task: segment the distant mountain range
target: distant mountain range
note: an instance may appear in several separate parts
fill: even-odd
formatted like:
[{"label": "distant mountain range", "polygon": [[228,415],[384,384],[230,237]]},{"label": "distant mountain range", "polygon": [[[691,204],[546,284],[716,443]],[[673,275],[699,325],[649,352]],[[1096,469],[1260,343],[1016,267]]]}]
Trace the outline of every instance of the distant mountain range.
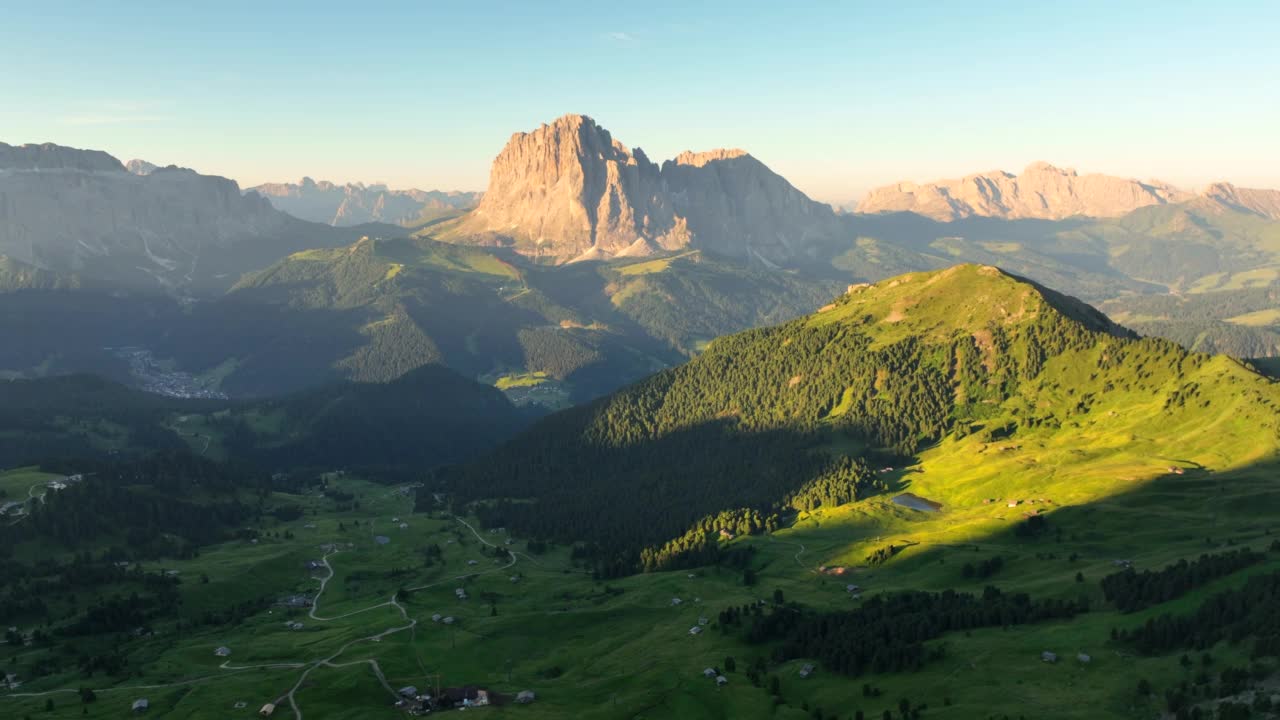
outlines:
[{"label": "distant mountain range", "polygon": [[[22,336],[25,342],[0,347],[0,378],[90,371],[127,381],[135,374],[121,354],[103,348],[144,347],[162,364],[230,396],[267,395],[338,379],[386,381],[431,362],[493,381],[553,388],[572,401],[593,397],[700,352],[715,337],[811,312],[847,285],[967,262],[996,266],[1098,304],[1144,332],[1171,337],[1189,347],[1253,358],[1280,354],[1280,304],[1268,290],[1280,282],[1280,193],[1219,184],[1193,195],[1163,185],[1084,175],[1039,165],[1022,174],[973,183],[989,193],[947,208],[946,220],[903,210],[842,214],[811,200],[743,150],[684,153],[659,165],[623,145],[587,116],[568,115],[529,133],[516,133],[494,163],[491,185],[473,211],[463,206],[479,194],[396,192],[379,187],[312,182],[278,186],[270,201],[225,179],[134,160],[127,167],[106,153],[49,145],[0,148],[0,336]],[[1137,205],[1115,217],[1056,216],[1090,208],[1093,197],[1115,200],[1106,213]],[[323,223],[295,218],[270,203],[312,203]],[[327,223],[354,221],[358,212],[401,222],[334,228]],[[988,216],[983,213],[1032,214],[1053,205],[1052,218]],[[1164,303],[1159,299],[1182,295],[1196,302]],[[1231,311],[1207,312],[1217,302]]]},{"label": "distant mountain range", "polygon": [[[980,173],[953,180],[943,180],[921,185],[905,182],[872,190],[855,208],[860,213],[910,212],[944,222],[973,217],[989,217],[1007,219],[1064,219],[1072,217],[1109,218],[1122,216],[1143,207],[1176,204],[1197,199],[1195,194],[1159,181],[1142,181],[1099,174],[1080,175],[1073,169],[1063,169],[1040,161],[1029,166],[1019,175],[998,171]],[[1218,183],[1211,186],[1200,196],[1228,207],[1280,220],[1280,191],[1237,188],[1227,183]]]},{"label": "distant mountain range", "polygon": [[215,290],[228,288],[243,274],[298,250],[349,242],[360,234],[305,222],[278,211],[256,193],[242,194],[234,181],[171,166],[150,169],[135,163],[135,173],[107,153],[48,144],[15,146],[0,143],[0,253],[15,263],[60,274],[75,274],[124,287]]},{"label": "distant mountain range", "polygon": [[249,189],[265,197],[278,209],[305,220],[341,227],[348,227],[366,223],[386,223],[404,226],[414,226],[469,210],[479,202],[482,193],[454,191],[392,190],[381,184],[365,185],[360,183],[340,185],[304,177],[300,182],[263,184]]},{"label": "distant mountain range", "polygon": [[657,166],[638,148],[630,150],[586,115],[566,115],[529,133],[515,133],[493,163],[489,187],[476,209],[441,236],[446,239],[512,248],[520,254],[562,262],[643,256],[658,252],[695,248],[767,264],[788,264],[817,244],[843,235],[840,221],[829,206],[813,201],[743,150],[721,149],[698,153],[686,152]]}]

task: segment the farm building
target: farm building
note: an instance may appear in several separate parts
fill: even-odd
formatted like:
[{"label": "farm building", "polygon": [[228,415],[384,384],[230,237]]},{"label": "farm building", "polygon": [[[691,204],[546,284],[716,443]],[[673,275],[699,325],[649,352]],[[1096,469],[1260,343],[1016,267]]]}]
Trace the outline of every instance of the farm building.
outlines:
[{"label": "farm building", "polygon": [[276,708],[273,703],[265,703],[258,712],[261,717],[267,717],[271,716],[274,712]]},{"label": "farm building", "polygon": [[706,617],[699,617],[698,621],[698,625],[705,626],[709,624],[709,619]]},{"label": "farm building", "polygon": [[437,623],[441,621],[443,616],[438,613],[436,613],[431,616],[432,621]]},{"label": "farm building", "polygon": [[516,703],[527,704],[534,702],[536,696],[534,692],[530,690],[523,690],[518,693],[516,697]]},{"label": "farm building", "polygon": [[231,654],[231,650],[227,647],[223,646],[219,647],[215,650],[215,655],[219,657],[229,657]]},{"label": "farm building", "polygon": [[727,678],[723,675],[716,676],[716,682],[718,686],[722,686],[728,683]]},{"label": "farm building", "polygon": [[414,686],[406,686],[401,688],[397,691],[399,695],[407,699],[413,698],[418,695],[418,689]]},{"label": "farm building", "polygon": [[447,625],[451,625],[456,621],[452,616],[448,616],[443,618],[442,622]]},{"label": "farm building", "polygon": [[1056,663],[1058,659],[1056,653],[1048,651],[1043,651],[1041,657],[1042,661],[1048,663]]},{"label": "farm building", "polygon": [[133,701],[131,708],[133,712],[138,713],[146,712],[149,708],[149,701],[145,698],[140,698]]},{"label": "farm building", "polygon": [[715,677],[719,674],[716,669],[709,667],[703,670],[702,673],[704,677],[711,678]]},{"label": "farm building", "polygon": [[682,600],[678,597],[672,598],[670,605],[671,604],[673,606],[677,606],[682,604]]},{"label": "farm building", "polygon": [[1083,664],[1087,664],[1091,662],[1091,656],[1085,653],[1081,652],[1077,656],[1078,661]]},{"label": "farm building", "polygon": [[477,560],[472,559],[467,561],[468,566],[474,566],[478,564]]},{"label": "farm building", "polygon": [[689,635],[699,635],[702,631],[702,626],[696,626],[691,627],[689,631]]},{"label": "farm building", "polygon": [[815,669],[812,664],[804,664],[798,673],[801,678],[808,678],[814,673]]},{"label": "farm building", "polygon": [[445,688],[440,694],[440,705],[447,707],[481,707],[489,704],[489,696],[487,690],[472,686]]},{"label": "farm building", "polygon": [[405,522],[401,522],[398,526],[400,530],[404,530],[408,529],[409,525]]},{"label": "farm building", "polygon": [[286,623],[286,627],[291,630],[296,631],[304,629],[304,624],[301,622],[293,621]]},{"label": "farm building", "polygon": [[390,538],[386,536],[379,535],[374,538],[375,542],[379,545],[385,545],[390,542]]}]

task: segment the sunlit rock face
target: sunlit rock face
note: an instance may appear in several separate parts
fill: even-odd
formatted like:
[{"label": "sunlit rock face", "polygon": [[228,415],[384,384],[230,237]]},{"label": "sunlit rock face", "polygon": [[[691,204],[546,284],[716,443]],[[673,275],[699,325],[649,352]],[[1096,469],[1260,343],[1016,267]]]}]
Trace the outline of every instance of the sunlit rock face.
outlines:
[{"label": "sunlit rock face", "polygon": [[636,255],[688,247],[712,250],[728,256],[754,258],[770,262],[784,262],[806,245],[840,235],[839,221],[829,206],[811,200],[745,151],[723,149],[700,153],[687,152],[658,166],[640,149],[629,149],[588,116],[568,115],[528,133],[515,133],[493,163],[489,187],[476,210],[464,219],[454,234],[473,242],[510,245],[521,253],[564,261]]}]

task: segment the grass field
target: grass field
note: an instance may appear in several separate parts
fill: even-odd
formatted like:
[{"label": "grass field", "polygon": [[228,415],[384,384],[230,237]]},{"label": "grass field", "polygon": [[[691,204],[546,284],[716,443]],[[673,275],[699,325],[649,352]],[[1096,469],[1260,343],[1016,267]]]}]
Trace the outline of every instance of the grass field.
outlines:
[{"label": "grass field", "polygon": [[1265,327],[1269,326],[1280,325],[1280,308],[1270,308],[1233,317],[1228,319],[1226,322],[1253,327]]},{"label": "grass field", "polygon": [[[249,718],[265,701],[282,700],[278,717],[391,718],[399,715],[372,662],[392,686],[477,684],[505,694],[532,688],[539,696],[533,705],[486,708],[494,717],[804,718],[803,705],[848,718],[858,708],[875,718],[903,697],[928,704],[927,717],[1151,717],[1159,702],[1134,695],[1139,677],[1165,688],[1189,674],[1174,657],[1137,658],[1108,639],[1111,627],[1136,625],[1165,606],[1127,617],[1105,608],[1097,583],[1122,557],[1145,569],[1231,546],[1268,547],[1280,507],[1271,460],[1211,440],[1231,433],[1227,428],[1186,429],[1182,456],[1169,457],[1119,428],[1097,427],[1114,409],[1100,408],[1073,444],[1029,434],[1016,449],[970,437],[945,441],[891,474],[896,486],[943,504],[941,513],[924,513],[893,505],[887,495],[805,515],[775,535],[734,540],[757,547],[758,585],[743,587],[740,574],[717,568],[641,575],[600,584],[572,565],[563,549],[534,556],[504,534],[471,529],[462,517],[411,515],[412,499],[405,491],[343,477],[330,485],[356,494],[361,508],[339,513],[319,494],[281,497],[306,507],[304,518],[288,524],[263,523],[260,543],[234,542],[209,548],[197,559],[149,564],[178,571],[184,580],[184,613],[215,610],[265,594],[315,593],[325,572],[309,573],[304,563],[322,558],[321,544],[340,544],[327,559],[334,572],[313,613],[274,607],[232,627],[201,627],[128,641],[132,678],[85,680],[71,672],[40,679],[0,698],[0,713],[7,717],[82,717],[75,689],[89,683],[99,694],[88,715],[124,718],[133,699],[146,696],[156,717]],[[789,599],[825,609],[851,606],[844,579],[820,574],[817,566],[847,564],[868,593],[910,588],[979,590],[987,583],[1044,597],[1089,597],[1097,609],[1074,620],[943,636],[949,655],[917,673],[847,679],[822,672],[801,681],[797,661],[774,666],[786,703],[774,708],[767,693],[734,672],[720,689],[700,674],[732,655],[741,667],[768,651],[715,628],[718,611],[784,590]],[[1009,532],[1026,507],[1046,507],[1058,536],[1030,543]],[[998,554],[1007,561],[1004,571],[986,582],[961,579],[961,563]],[[912,545],[880,568],[856,570],[870,550],[892,542]],[[1244,574],[1280,568],[1275,559],[1174,602],[1183,610],[1217,587],[1239,583]],[[23,469],[0,475],[0,482],[15,488],[42,475]],[[426,567],[421,547],[440,545],[446,562]],[[1244,660],[1238,647],[1213,650],[1221,664]],[[21,653],[0,646],[0,663],[22,665]],[[1042,650],[1056,651],[1064,660],[1053,666],[1039,661]],[[687,633],[701,616],[713,622],[699,637]],[[864,682],[884,690],[881,698],[862,698]],[[430,621],[434,612],[458,618],[452,627]],[[1093,656],[1088,666],[1073,660],[1078,651]],[[215,657],[214,648],[231,647],[230,658]],[[302,631],[285,628],[290,619],[305,623]]]}]

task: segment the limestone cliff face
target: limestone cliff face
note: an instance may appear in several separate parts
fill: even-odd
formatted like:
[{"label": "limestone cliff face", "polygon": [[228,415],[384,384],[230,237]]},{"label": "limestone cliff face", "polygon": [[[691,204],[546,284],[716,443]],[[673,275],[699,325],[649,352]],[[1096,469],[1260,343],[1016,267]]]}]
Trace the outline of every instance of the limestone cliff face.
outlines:
[{"label": "limestone cliff face", "polygon": [[1280,190],[1239,188],[1229,183],[1215,183],[1207,188],[1202,194],[1203,198],[1231,209],[1247,212],[1274,220],[1280,220]]},{"label": "limestone cliff face", "polygon": [[278,209],[305,220],[343,227],[375,222],[405,225],[413,223],[432,211],[459,210],[474,207],[479,201],[480,193],[451,191],[393,190],[382,184],[366,185],[361,183],[337,184],[305,177],[298,183],[271,183],[249,189],[265,197]]},{"label": "limestone cliff face", "polygon": [[224,178],[200,175],[188,169],[162,168],[145,175],[132,174],[116,159],[105,153],[50,145],[0,146],[0,254],[41,269],[67,273],[113,274],[149,277],[163,286],[183,285],[210,254],[283,233],[295,222],[255,194],[242,195],[236,183]]},{"label": "limestone cliff face", "polygon": [[1143,206],[1181,202],[1192,198],[1191,194],[1160,182],[1146,182],[1097,174],[1078,175],[1075,170],[1058,168],[1041,162],[1032,164],[1019,175],[997,171],[921,185],[902,183],[873,190],[856,208],[861,213],[911,212],[944,221],[976,216],[1015,219],[1025,218],[1058,219],[1079,215],[1091,217],[1117,217]]},{"label": "limestone cliff face", "polygon": [[586,115],[567,115],[530,133],[516,133],[493,163],[489,187],[476,210],[466,217],[452,233],[465,241],[510,245],[522,253],[564,261],[634,255],[693,246],[737,257],[754,257],[769,262],[784,262],[806,242],[838,233],[837,219],[830,207],[812,201],[747,153],[737,149],[683,154],[658,166],[638,148],[631,151]]}]

